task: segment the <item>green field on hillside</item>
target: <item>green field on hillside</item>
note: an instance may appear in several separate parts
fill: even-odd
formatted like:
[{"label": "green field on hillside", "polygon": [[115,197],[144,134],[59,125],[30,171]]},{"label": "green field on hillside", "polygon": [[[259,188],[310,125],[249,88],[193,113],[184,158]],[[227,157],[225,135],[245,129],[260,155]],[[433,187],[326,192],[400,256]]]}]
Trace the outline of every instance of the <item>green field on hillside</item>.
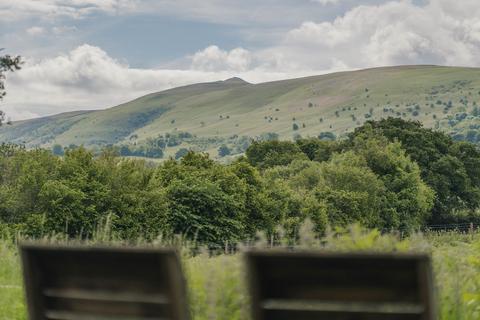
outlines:
[{"label": "green field on hillside", "polygon": [[38,146],[51,147],[55,144],[66,146],[73,144],[97,148],[107,145],[143,145],[148,138],[155,139],[162,135],[185,131],[198,139],[214,139],[211,144],[184,141],[181,146],[167,147],[164,155],[173,155],[181,148],[208,151],[216,156],[216,151],[220,144],[234,145],[229,140],[239,137],[254,137],[270,132],[278,134],[281,139],[291,139],[295,136],[317,136],[322,132],[332,132],[338,137],[369,120],[390,117],[420,120],[426,127],[434,127],[456,133],[460,137],[466,138],[469,130],[476,130],[479,122],[475,117],[475,109],[480,100],[480,69],[430,66],[402,66],[370,69],[256,84],[251,84],[237,78],[216,82],[190,85],[151,94],[112,108],[90,112],[75,112],[44,118],[18,122],[0,129],[0,141],[7,142],[23,143],[30,147]]}]

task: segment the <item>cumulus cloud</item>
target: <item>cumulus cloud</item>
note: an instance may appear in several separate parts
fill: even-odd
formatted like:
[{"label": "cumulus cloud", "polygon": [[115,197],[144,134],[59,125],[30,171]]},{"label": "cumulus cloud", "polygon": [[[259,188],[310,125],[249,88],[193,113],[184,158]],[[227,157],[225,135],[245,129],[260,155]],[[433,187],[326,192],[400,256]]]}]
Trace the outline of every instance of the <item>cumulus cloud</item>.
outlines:
[{"label": "cumulus cloud", "polygon": [[292,48],[288,54],[292,57],[303,55],[307,51],[315,54],[317,62],[310,60],[313,66],[320,64],[330,57],[334,57],[352,68],[366,67],[380,65],[415,64],[421,63],[472,66],[480,66],[480,7],[477,1],[466,0],[461,6],[455,5],[449,0],[431,0],[426,6],[418,6],[409,1],[397,1],[375,6],[359,6],[349,11],[344,15],[331,22],[306,22],[289,32],[284,39],[283,47]]},{"label": "cumulus cloud", "polygon": [[[48,59],[37,61],[26,59],[27,63],[21,71],[8,75],[7,84],[8,93],[1,107],[15,120],[23,119],[37,115],[44,115],[82,109],[100,109],[119,104],[130,100],[145,94],[183,85],[201,82],[222,80],[234,76],[239,76],[251,82],[260,82],[287,78],[293,74],[283,72],[261,69],[249,69],[249,52],[243,49],[235,49],[227,52],[214,46],[209,47],[199,52],[192,57],[192,67],[184,70],[176,69],[143,69],[133,68],[110,57],[105,51],[98,47],[85,44],[74,49],[67,54]],[[299,73],[293,75],[302,76],[306,74]]]},{"label": "cumulus cloud", "polygon": [[192,60],[192,68],[196,70],[211,71],[223,71],[227,70],[238,71],[244,71],[248,70],[252,62],[252,56],[250,52],[242,48],[236,48],[230,51],[221,50],[218,46],[212,45],[194,54]]}]

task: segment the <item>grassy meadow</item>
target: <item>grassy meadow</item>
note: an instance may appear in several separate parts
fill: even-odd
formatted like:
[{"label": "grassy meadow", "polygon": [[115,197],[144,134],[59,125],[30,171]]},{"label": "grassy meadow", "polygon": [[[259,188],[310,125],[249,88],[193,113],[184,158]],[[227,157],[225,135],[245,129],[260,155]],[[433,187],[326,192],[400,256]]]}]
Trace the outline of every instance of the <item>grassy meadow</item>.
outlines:
[{"label": "grassy meadow", "polygon": [[[402,240],[395,234],[381,234],[376,231],[367,231],[355,226],[346,231],[328,232],[324,239],[316,239],[306,232],[298,245],[298,251],[304,248],[337,251],[387,251],[430,252],[433,259],[439,313],[441,320],[469,320],[480,319],[480,233],[463,234],[455,232],[416,234]],[[249,319],[248,300],[245,283],[245,275],[241,253],[210,255],[206,252],[192,256],[188,245],[180,247],[187,281],[192,319],[196,320],[211,319]],[[26,312],[23,298],[21,270],[16,247],[12,240],[0,240],[0,319],[26,319]],[[86,243],[86,245],[101,243],[105,244],[104,240],[96,240]],[[258,241],[256,246],[268,246],[267,242]],[[106,243],[121,245],[107,240]],[[59,242],[46,239],[47,242]],[[152,246],[160,244],[146,244]]]}]

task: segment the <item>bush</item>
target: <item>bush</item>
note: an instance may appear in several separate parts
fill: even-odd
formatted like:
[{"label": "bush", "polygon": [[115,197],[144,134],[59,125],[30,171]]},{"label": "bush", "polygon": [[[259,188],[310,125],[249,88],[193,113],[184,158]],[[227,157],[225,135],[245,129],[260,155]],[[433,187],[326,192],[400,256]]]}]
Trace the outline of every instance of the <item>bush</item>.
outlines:
[{"label": "bush", "polygon": [[177,159],[177,160],[182,158],[186,155],[188,154],[189,150],[185,148],[180,148],[175,154],[175,159]]},{"label": "bush", "polygon": [[218,154],[220,157],[224,157],[231,154],[231,150],[228,146],[224,145],[220,146],[218,150]]},{"label": "bush", "polygon": [[321,132],[318,137],[319,137],[320,140],[324,140],[333,141],[336,139],[336,135],[334,133],[330,132],[326,131],[328,132]]},{"label": "bush", "polygon": [[55,144],[52,149],[52,153],[55,155],[59,156],[63,156],[64,154],[64,150],[62,146],[58,144]]}]

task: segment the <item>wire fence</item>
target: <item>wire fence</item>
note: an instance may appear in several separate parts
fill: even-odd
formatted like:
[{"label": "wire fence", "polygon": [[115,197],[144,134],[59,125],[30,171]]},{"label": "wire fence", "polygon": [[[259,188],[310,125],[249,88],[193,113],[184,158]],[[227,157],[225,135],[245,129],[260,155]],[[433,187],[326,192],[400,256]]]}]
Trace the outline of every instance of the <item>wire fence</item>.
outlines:
[{"label": "wire fence", "polygon": [[[254,241],[239,244],[226,241],[223,245],[216,243],[204,243],[195,248],[190,248],[198,254],[202,251],[206,251],[211,256],[221,254],[234,254],[246,248],[252,248],[257,245]],[[466,234],[480,232],[480,224],[476,223],[458,223],[454,224],[430,224],[419,230],[425,233],[432,232],[440,233],[445,232],[456,232]],[[295,244],[290,244],[286,245],[280,241],[272,238],[268,243],[263,244],[269,247],[275,247],[282,246],[286,249],[290,249],[292,250],[296,247]],[[16,285],[5,285],[0,284],[0,289],[13,290],[18,290],[22,289],[22,286]],[[402,237],[413,230],[400,229],[395,230],[382,230],[382,232],[397,232]]]},{"label": "wire fence", "polygon": [[424,229],[423,231],[456,231],[464,233],[469,232],[474,232],[480,229],[480,224],[472,223],[460,223],[456,224],[439,224],[427,225]]},{"label": "wire fence", "polygon": [[[297,233],[295,239],[288,239],[275,236],[266,237],[262,239],[252,239],[245,241],[204,242],[190,241],[186,239],[179,239],[179,241],[167,242],[161,244],[161,245],[177,247],[189,250],[192,255],[200,254],[204,252],[210,255],[227,254],[234,254],[244,250],[258,247],[267,248],[283,248],[287,250],[295,250],[301,244],[298,240],[302,237]],[[420,229],[414,230],[406,228],[384,229],[378,230],[384,234],[397,234],[399,238],[403,238],[407,237],[413,233],[419,232],[426,233],[435,233],[454,232],[462,234],[472,234],[480,232],[480,223],[466,223],[444,224],[433,224],[427,225]],[[320,239],[316,239],[319,244],[323,241]],[[7,287],[0,285],[0,289]]]},{"label": "wire fence", "polygon": [[[480,224],[476,223],[457,223],[453,224],[435,224],[427,225],[418,230],[414,230],[406,228],[388,229],[379,230],[383,233],[396,233],[401,238],[407,237],[415,232],[430,233],[438,233],[453,232],[463,234],[472,234],[480,231]],[[223,244],[215,243],[199,243],[195,244],[196,249],[192,249],[197,253],[203,250],[208,251],[210,255],[221,254],[233,254],[245,249],[253,248],[258,246],[258,242],[254,240],[249,242],[238,243],[225,241]],[[288,250],[289,249],[293,250],[299,245],[290,241],[286,243],[280,239],[273,238],[263,240],[264,244],[259,245],[265,247],[282,247]]]}]

